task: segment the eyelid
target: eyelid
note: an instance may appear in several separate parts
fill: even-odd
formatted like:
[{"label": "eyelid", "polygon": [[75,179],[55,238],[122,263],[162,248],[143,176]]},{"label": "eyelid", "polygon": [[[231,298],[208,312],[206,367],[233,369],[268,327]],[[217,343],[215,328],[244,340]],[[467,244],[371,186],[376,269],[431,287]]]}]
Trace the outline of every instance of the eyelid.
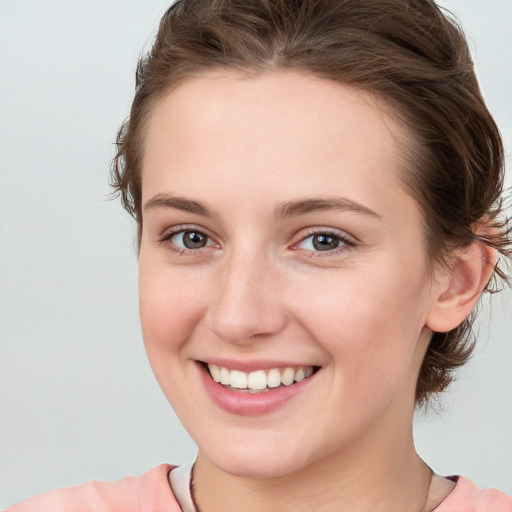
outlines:
[{"label": "eyelid", "polygon": [[[347,250],[355,246],[358,242],[356,238],[343,231],[334,228],[320,227],[315,227],[311,228],[307,228],[299,233],[295,238],[299,238],[291,246],[291,250],[303,250],[312,253],[315,257],[320,256],[325,256],[334,255]],[[302,249],[297,246],[314,235],[325,235],[337,238],[342,242],[341,246],[331,250],[321,251],[314,251],[306,249]]]},{"label": "eyelid", "polygon": [[[358,244],[358,240],[344,231],[330,227],[320,227],[312,227],[303,229],[295,236],[295,240],[289,248],[293,250],[302,250],[309,253],[315,257],[334,255],[348,250]],[[171,227],[165,230],[163,234],[157,239],[158,243],[165,246],[170,251],[182,255],[197,255],[205,250],[220,246],[213,236],[205,229],[196,225],[186,224]],[[187,231],[191,231],[199,233],[207,237],[213,243],[197,249],[185,249],[177,246],[170,241],[175,235]],[[321,251],[316,251],[298,248],[298,245],[314,235],[325,235],[338,238],[342,242],[341,246],[331,250]]]},{"label": "eyelid", "polygon": [[[196,225],[185,224],[187,225],[182,225],[174,226],[165,230],[163,234],[157,239],[158,243],[165,246],[169,251],[183,255],[190,255],[197,254],[203,250],[212,248],[213,247],[219,247],[219,245],[216,241],[213,236],[209,234],[208,230],[205,229]],[[189,249],[178,247],[171,242],[171,239],[178,234],[187,231],[195,232],[205,236],[214,244],[210,245],[207,245],[203,247],[195,249]]]}]

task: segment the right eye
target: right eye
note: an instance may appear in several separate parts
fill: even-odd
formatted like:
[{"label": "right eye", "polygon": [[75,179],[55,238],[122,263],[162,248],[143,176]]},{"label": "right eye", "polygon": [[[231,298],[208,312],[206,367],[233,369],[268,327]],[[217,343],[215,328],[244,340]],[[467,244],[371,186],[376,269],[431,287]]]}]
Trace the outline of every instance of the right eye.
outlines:
[{"label": "right eye", "polygon": [[200,249],[205,247],[214,245],[213,241],[205,234],[197,230],[180,230],[165,237],[165,240],[171,244],[179,251],[186,251]]}]

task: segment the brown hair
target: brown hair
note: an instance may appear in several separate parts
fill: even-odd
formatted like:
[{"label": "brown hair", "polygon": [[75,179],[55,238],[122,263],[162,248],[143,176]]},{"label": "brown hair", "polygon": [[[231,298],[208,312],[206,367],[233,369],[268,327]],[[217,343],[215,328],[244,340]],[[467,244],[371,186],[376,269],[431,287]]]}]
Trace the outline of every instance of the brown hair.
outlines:
[{"label": "brown hair", "polygon": [[[432,0],[178,0],[165,12],[151,51],[139,61],[136,76],[136,92],[129,117],[118,132],[117,153],[112,165],[111,176],[113,188],[120,193],[123,205],[137,220],[140,236],[142,228],[141,201],[141,164],[144,146],[145,121],[157,101],[185,80],[215,68],[227,68],[249,73],[278,68],[300,70],[363,89],[384,103],[406,128],[409,138],[401,143],[404,167],[403,180],[422,209],[429,262],[446,262],[451,251],[477,240],[495,248],[505,257],[511,254],[509,223],[502,216],[503,150],[500,134],[481,96],[467,45],[461,30],[451,16],[445,16]],[[444,390],[451,380],[453,371],[466,362],[472,353],[471,325],[474,314],[449,333],[434,333],[419,375],[416,392],[416,403],[425,403],[431,394]],[[484,220],[491,228],[483,238],[475,228]],[[504,270],[497,263],[492,281],[506,278]]]}]

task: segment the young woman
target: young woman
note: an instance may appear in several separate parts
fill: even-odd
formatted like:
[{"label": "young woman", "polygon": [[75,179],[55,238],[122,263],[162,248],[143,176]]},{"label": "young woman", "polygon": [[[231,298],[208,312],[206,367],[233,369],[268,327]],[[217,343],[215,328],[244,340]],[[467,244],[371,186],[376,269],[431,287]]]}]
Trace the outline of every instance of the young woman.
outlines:
[{"label": "young woman", "polygon": [[471,315],[481,295],[506,278],[504,261],[511,251],[508,225],[502,212],[503,152],[499,132],[480,95],[468,49],[459,29],[430,0],[243,0],[186,0],[176,2],[163,17],[153,49],[139,64],[136,93],[129,119],[120,130],[112,176],[114,186],[138,225],[140,256],[140,311],[145,347],[159,385],[198,446],[198,456],[191,467],[160,466],[140,477],[109,484],[95,482],[46,494],[13,507],[11,511],[124,510],[207,512],[224,511],[512,511],[512,498],[496,490],[481,490],[467,478],[436,476],[413,448],[412,419],[415,408],[446,388],[453,372],[471,356]]}]

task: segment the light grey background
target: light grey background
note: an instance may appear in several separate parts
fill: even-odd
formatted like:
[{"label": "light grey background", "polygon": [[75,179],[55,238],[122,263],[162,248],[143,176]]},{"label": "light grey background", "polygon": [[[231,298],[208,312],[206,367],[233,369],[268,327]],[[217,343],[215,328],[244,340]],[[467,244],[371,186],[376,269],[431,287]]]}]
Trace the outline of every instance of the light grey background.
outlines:
[{"label": "light grey background", "polygon": [[[163,0],[2,0],[0,8],[0,508],[49,489],[96,479],[114,480],[130,474],[138,474],[162,462],[182,463],[193,458],[195,449],[160,392],[147,363],[141,340],[137,307],[137,269],[132,222],[116,202],[107,201],[107,171],[117,127],[129,111],[136,58],[149,43],[168,2]],[[512,293],[495,298],[491,320],[485,313],[480,324],[479,352],[441,403],[444,411],[417,418],[417,449],[439,474],[466,474],[482,486],[495,486],[512,494]],[[445,0],[466,26],[484,93],[510,148],[512,139],[512,0]]]}]

